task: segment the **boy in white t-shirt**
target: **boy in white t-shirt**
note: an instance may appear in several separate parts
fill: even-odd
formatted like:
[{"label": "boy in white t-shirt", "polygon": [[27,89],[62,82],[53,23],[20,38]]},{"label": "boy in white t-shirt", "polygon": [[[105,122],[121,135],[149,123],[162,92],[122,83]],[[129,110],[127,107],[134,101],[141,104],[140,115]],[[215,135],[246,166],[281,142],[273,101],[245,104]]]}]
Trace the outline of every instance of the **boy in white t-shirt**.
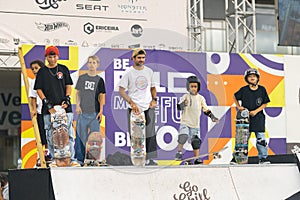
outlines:
[{"label": "boy in white t-shirt", "polygon": [[[178,137],[178,151],[175,157],[176,160],[182,160],[182,154],[183,146],[190,137],[192,147],[194,152],[194,156],[197,157],[199,156],[199,151],[201,143],[200,132],[200,120],[201,110],[206,115],[211,118],[212,122],[219,122],[219,121],[208,108],[204,97],[198,93],[200,90],[200,83],[199,79],[195,76],[191,76],[187,78],[186,86],[188,93],[183,95],[180,101],[177,105],[177,109],[182,111],[179,134]],[[194,160],[194,164],[201,164],[202,160],[198,158]]]},{"label": "boy in white t-shirt", "polygon": [[[38,127],[42,144],[43,148],[43,150],[45,150],[47,143],[45,131],[44,126],[44,122],[42,112],[42,101],[39,97],[36,90],[34,90],[35,79],[34,78],[30,84],[29,95],[31,104],[33,109],[30,114],[31,114],[31,117],[35,116],[37,117]],[[30,67],[34,75],[36,76],[40,68],[45,66],[45,64],[40,60],[35,60],[30,63]]]}]

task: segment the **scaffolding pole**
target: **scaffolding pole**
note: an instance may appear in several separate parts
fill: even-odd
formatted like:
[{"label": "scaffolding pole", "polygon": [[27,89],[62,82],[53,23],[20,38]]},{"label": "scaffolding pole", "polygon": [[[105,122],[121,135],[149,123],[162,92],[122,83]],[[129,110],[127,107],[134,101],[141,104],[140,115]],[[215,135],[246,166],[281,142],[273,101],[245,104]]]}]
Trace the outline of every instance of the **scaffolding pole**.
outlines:
[{"label": "scaffolding pole", "polygon": [[188,35],[189,39],[188,46],[189,50],[194,51],[198,51],[203,52],[204,50],[204,41],[203,32],[204,34],[203,27],[203,0],[189,0],[187,1],[188,5],[187,6],[188,10],[187,15],[188,13],[187,19],[188,17]]},{"label": "scaffolding pole", "polygon": [[256,27],[255,4],[255,0],[225,0],[226,26],[226,32],[227,36],[226,38],[227,48],[227,52],[242,53],[256,53]]}]

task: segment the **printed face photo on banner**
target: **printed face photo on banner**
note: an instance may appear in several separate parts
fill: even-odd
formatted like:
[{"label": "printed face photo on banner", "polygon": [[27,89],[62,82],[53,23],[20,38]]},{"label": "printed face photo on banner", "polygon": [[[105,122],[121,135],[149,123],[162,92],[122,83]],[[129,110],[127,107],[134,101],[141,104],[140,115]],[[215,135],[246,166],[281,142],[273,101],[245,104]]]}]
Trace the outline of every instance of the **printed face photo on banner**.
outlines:
[{"label": "printed face photo on banner", "polygon": [[[187,93],[186,78],[193,75],[198,77],[201,83],[199,94],[204,97],[209,108],[220,120],[219,124],[212,123],[203,113],[200,118],[200,130],[202,142],[200,149],[201,154],[221,149],[226,146],[232,146],[235,135],[234,119],[236,112],[234,105],[233,95],[238,89],[247,84],[244,80],[244,71],[250,68],[257,68],[261,74],[260,83],[266,88],[271,100],[265,110],[266,118],[266,131],[269,142],[269,154],[272,155],[286,152],[285,117],[285,106],[284,98],[278,98],[278,96],[284,97],[284,68],[283,61],[271,55],[265,57],[261,55],[241,54],[215,53],[175,52],[159,50],[146,50],[145,65],[154,71],[154,78],[156,85],[158,104],[155,110],[156,116],[155,126],[157,142],[158,160],[173,160],[177,150],[177,139],[181,113],[177,110],[176,105],[183,94]],[[103,117],[101,124],[101,133],[104,139],[105,155],[111,154],[117,151],[129,154],[130,148],[127,119],[127,104],[119,94],[117,85],[123,74],[133,63],[131,59],[132,50],[101,48],[87,48],[59,46],[60,55],[58,62],[65,65],[69,68],[73,82],[72,105],[75,109],[76,99],[74,89],[79,75],[85,73],[88,69],[87,57],[91,55],[97,55],[100,60],[100,65],[97,69],[100,76],[104,79],[106,88],[106,102],[104,106]],[[24,86],[22,84],[22,155],[27,158],[28,167],[32,165],[32,161],[35,155],[31,153],[35,147],[33,133]],[[46,46],[30,45],[22,45],[29,79],[34,77],[29,67],[31,61],[37,59],[45,60],[43,53]],[[249,146],[249,155],[258,155],[255,146],[255,136],[251,136]],[[209,157],[205,158],[204,163],[208,164],[216,162],[221,163],[229,163],[226,157],[216,161]],[[184,146],[187,158],[193,155],[191,144],[187,142]],[[231,147],[224,154],[231,155]],[[73,108],[75,126],[77,117]]]}]

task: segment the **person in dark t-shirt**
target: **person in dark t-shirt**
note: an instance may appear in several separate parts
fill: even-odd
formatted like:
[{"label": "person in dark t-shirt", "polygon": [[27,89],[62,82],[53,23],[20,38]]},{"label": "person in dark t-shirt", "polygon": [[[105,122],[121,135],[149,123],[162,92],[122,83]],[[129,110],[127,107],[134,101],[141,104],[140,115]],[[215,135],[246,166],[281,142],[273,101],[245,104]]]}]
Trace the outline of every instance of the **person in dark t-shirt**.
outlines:
[{"label": "person in dark t-shirt", "polygon": [[[67,122],[69,138],[70,145],[71,159],[71,166],[80,166],[80,165],[75,158],[75,152],[74,147],[75,141],[73,125],[72,126],[73,117],[70,94],[71,96],[71,87],[73,83],[70,74],[69,69],[65,65],[59,64],[57,62],[59,58],[59,49],[55,46],[49,46],[45,51],[45,56],[49,64],[39,70],[36,79],[35,83],[34,88],[37,92],[43,103],[42,110],[43,115],[47,141],[49,150],[52,157],[54,157],[54,150],[53,146],[52,137],[50,114],[54,114],[56,111],[54,108],[55,105],[60,105],[66,110],[67,116]],[[57,164],[53,161],[49,166],[54,166]]]},{"label": "person in dark t-shirt", "polygon": [[[259,72],[255,69],[252,68],[247,70],[244,75],[244,78],[248,85],[241,87],[234,95],[234,100],[238,110],[242,110],[247,109],[249,110],[250,119],[249,130],[250,132],[254,132],[256,136],[256,145],[258,152],[259,163],[262,164],[270,163],[267,157],[268,155],[268,144],[266,139],[265,130],[265,116],[262,110],[267,107],[267,105],[270,101],[269,97],[265,88],[258,84],[260,77]],[[234,157],[231,162],[232,164],[235,163]]]},{"label": "person in dark t-shirt", "polygon": [[104,103],[105,105],[105,93],[106,93],[104,80],[98,75],[96,70],[99,66],[100,61],[98,57],[94,55],[89,57],[87,65],[88,67],[88,72],[80,76],[79,77],[75,88],[76,90],[76,98],[77,102],[76,107],[76,113],[78,114],[76,130],[76,142],[75,147],[76,157],[80,162],[84,162],[86,147],[86,143],[89,133],[96,132],[100,132],[100,124],[102,120],[103,108]]}]

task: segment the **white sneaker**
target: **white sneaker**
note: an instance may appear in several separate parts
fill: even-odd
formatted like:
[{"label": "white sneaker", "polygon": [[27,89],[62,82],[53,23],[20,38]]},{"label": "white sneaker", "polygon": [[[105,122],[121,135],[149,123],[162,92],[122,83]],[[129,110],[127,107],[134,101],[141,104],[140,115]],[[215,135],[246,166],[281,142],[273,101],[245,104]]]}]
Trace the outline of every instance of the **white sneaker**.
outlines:
[{"label": "white sneaker", "polygon": [[76,161],[72,161],[70,164],[71,167],[81,167],[81,165]]}]

